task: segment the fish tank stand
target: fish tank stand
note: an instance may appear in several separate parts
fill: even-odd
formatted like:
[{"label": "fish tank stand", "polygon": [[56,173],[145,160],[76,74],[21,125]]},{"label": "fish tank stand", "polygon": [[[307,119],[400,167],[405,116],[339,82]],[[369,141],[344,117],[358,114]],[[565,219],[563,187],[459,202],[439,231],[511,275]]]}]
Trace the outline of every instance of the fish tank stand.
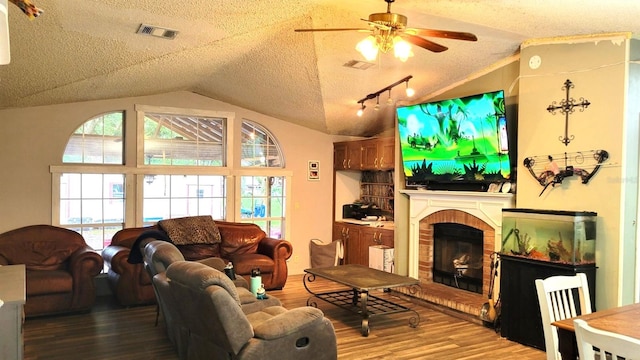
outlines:
[{"label": "fish tank stand", "polygon": [[501,336],[513,341],[529,346],[543,350],[545,349],[544,336],[539,304],[535,284],[535,279],[543,279],[551,276],[562,275],[571,276],[581,272],[586,274],[588,280],[591,302],[594,312],[595,310],[595,285],[596,267],[595,263],[583,264],[565,264],[556,262],[542,261],[523,257],[500,254],[501,278],[500,282],[501,312]]}]

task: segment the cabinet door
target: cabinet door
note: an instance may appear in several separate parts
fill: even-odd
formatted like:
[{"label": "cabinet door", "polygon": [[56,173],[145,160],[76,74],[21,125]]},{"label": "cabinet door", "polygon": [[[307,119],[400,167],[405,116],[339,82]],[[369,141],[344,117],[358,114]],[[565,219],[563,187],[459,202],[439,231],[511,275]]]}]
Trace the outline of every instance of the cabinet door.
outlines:
[{"label": "cabinet door", "polygon": [[373,140],[367,140],[362,142],[361,150],[362,158],[362,170],[378,170],[379,166],[378,149],[378,139]]},{"label": "cabinet door", "polygon": [[363,264],[362,253],[361,248],[362,248],[360,235],[360,231],[358,226],[345,225],[345,229],[346,235],[344,238],[345,264]]},{"label": "cabinet door", "polygon": [[343,228],[341,224],[336,222],[335,224],[334,222],[333,228],[332,241],[341,240],[343,240]]},{"label": "cabinet door", "polygon": [[394,232],[393,230],[383,229],[380,228],[376,231],[378,232],[377,239],[380,245],[384,245],[393,248],[394,246]]},{"label": "cabinet door", "polygon": [[348,157],[347,143],[334,143],[334,170],[343,170],[347,169]]},{"label": "cabinet door", "polygon": [[385,169],[394,169],[395,165],[395,138],[383,138],[379,139],[378,146],[378,169],[384,170]]},{"label": "cabinet door", "polygon": [[347,148],[347,153],[348,151],[347,157],[346,168],[353,170],[360,170],[362,163],[362,150],[360,140],[355,142],[349,142]]},{"label": "cabinet door", "polygon": [[385,245],[390,247],[394,247],[394,239],[393,241],[394,234],[393,230],[388,230],[379,228],[371,227],[364,227],[360,232],[361,252],[361,256],[360,260],[362,265],[369,266],[369,246]]}]

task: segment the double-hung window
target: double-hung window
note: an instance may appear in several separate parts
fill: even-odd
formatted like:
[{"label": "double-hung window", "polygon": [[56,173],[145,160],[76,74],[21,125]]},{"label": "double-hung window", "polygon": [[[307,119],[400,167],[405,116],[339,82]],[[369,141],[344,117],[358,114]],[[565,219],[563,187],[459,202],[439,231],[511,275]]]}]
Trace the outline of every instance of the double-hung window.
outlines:
[{"label": "double-hung window", "polygon": [[[234,125],[235,115],[229,112],[205,111],[138,105],[134,116],[127,117],[126,111],[116,111],[96,116],[86,121],[69,137],[61,165],[51,166],[54,195],[52,224],[79,231],[94,250],[100,251],[109,244],[114,233],[126,227],[151,225],[162,219],[199,215],[211,215],[214,219],[256,223],[272,238],[285,238],[287,234],[286,218],[289,207],[291,172],[284,170],[284,158],[277,140],[265,127],[253,121],[242,119],[240,124]],[[235,128],[239,133],[233,137],[226,134]],[[136,123],[126,126],[126,118]],[[126,139],[124,134],[132,134],[133,138]]]}]

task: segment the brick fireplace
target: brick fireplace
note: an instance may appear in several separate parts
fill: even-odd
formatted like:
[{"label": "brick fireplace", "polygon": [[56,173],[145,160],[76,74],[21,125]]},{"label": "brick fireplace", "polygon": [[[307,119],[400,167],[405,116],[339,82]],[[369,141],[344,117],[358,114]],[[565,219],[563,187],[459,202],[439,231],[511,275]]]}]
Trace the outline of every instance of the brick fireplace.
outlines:
[{"label": "brick fireplace", "polygon": [[[499,250],[501,241],[502,209],[515,207],[513,194],[477,192],[430,191],[418,190],[406,190],[402,191],[410,197],[409,225],[408,268],[409,276],[419,279],[422,290],[419,297],[437,305],[474,316],[478,316],[483,303],[487,301],[491,273],[490,266],[492,253]],[[482,275],[482,294],[470,292],[465,290],[433,282],[434,236],[434,225],[439,223],[451,223],[462,224],[482,231],[483,242]]]}]

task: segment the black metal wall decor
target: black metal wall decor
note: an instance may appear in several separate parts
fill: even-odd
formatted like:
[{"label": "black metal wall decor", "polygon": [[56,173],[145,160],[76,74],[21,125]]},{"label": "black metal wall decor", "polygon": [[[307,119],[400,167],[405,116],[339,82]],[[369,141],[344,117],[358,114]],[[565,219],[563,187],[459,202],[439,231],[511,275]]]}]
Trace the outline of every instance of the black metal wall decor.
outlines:
[{"label": "black metal wall decor", "polygon": [[566,94],[565,99],[561,100],[559,104],[554,101],[546,108],[550,113],[554,115],[556,110],[560,110],[560,114],[561,113],[565,115],[565,132],[564,137],[560,136],[559,139],[566,146],[575,138],[574,135],[569,136],[568,131],[568,127],[569,115],[575,111],[575,107],[579,107],[581,112],[585,110],[591,103],[587,100],[581,97],[578,104],[574,98],[570,97],[569,93],[571,88],[574,88],[574,85],[569,78],[564,83],[562,90],[565,90]]},{"label": "black metal wall decor", "polygon": [[[543,188],[539,196],[541,196],[550,186],[553,187],[562,183],[565,178],[573,176],[580,177],[582,184],[587,184],[592,177],[596,174],[602,165],[609,157],[609,153],[605,150],[592,150],[587,151],[541,156],[528,157],[524,159],[524,166],[528,169],[530,174],[536,179]],[[564,161],[564,167],[559,166],[557,161]],[[546,161],[545,165],[538,164],[538,161],[542,162],[542,160]]]}]

